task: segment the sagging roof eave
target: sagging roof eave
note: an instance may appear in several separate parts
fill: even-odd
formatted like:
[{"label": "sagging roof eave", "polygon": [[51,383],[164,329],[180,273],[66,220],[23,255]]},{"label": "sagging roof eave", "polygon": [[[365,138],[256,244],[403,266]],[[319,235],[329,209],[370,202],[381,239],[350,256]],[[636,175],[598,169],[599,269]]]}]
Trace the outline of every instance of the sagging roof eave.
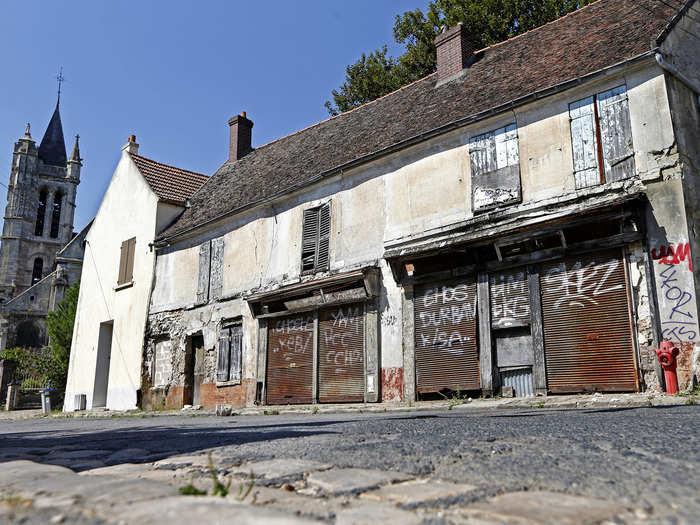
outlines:
[{"label": "sagging roof eave", "polygon": [[688,13],[690,9],[697,0],[688,0],[685,4],[676,14],[669,22],[661,33],[654,42],[657,48],[661,46],[672,31],[681,19]]},{"label": "sagging roof eave", "polygon": [[598,77],[614,73],[628,66],[642,62],[648,59],[653,59],[659,48],[655,47],[644,53],[593,72],[532,93],[482,112],[464,117],[381,149],[325,171],[315,177],[289,187],[265,198],[240,206],[218,216],[169,236],[156,239],[154,245],[156,250],[206,231],[221,221],[232,216],[276,200],[282,197],[314,184],[324,179],[418,143],[493,116],[534,101],[548,97],[585,82],[593,80]]}]

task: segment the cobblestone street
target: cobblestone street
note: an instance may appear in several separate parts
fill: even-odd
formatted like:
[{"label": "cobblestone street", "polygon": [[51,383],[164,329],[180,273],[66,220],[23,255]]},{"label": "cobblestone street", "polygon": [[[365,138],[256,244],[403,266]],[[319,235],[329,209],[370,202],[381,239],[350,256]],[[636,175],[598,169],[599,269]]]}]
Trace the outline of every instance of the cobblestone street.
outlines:
[{"label": "cobblestone street", "polygon": [[[162,417],[52,418],[1,421],[0,520],[11,522],[166,523],[189,516],[203,522],[230,520],[239,523],[375,523],[384,519],[400,523],[696,523],[700,514],[699,477],[700,448],[695,438],[700,419],[700,410],[694,406],[560,410],[551,409],[485,410],[457,406],[452,410],[392,413],[322,414],[220,417],[189,414]],[[220,481],[233,480],[227,498],[211,497],[213,483],[207,467],[209,451]],[[190,483],[210,496],[180,496],[177,489]],[[246,497],[251,471],[256,484]]]}]

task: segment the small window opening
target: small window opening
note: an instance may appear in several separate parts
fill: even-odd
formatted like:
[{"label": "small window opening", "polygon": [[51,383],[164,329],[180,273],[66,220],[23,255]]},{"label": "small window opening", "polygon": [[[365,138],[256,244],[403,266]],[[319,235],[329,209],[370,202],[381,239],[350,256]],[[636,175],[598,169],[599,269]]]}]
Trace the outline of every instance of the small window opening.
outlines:
[{"label": "small window opening", "polygon": [[50,235],[51,238],[57,238],[59,233],[60,222],[62,205],[63,194],[57,191],[54,196],[54,199],[52,209],[52,217]]},{"label": "small window opening", "polygon": [[43,259],[39,258],[36,258],[33,263],[32,278],[32,286],[38,282],[42,279],[43,265]]},{"label": "small window opening", "polygon": [[35,226],[35,236],[42,236],[43,234],[45,215],[46,211],[47,195],[47,190],[41,190],[39,196],[39,200],[36,219]]}]

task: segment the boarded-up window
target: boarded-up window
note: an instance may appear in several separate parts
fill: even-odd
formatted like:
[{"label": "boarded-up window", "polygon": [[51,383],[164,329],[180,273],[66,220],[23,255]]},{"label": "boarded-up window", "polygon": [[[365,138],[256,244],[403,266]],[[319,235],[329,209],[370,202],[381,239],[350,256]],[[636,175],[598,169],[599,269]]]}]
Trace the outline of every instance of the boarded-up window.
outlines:
[{"label": "boarded-up window", "polygon": [[219,348],[217,366],[217,382],[233,382],[240,383],[241,379],[242,359],[242,325],[236,324],[221,329],[219,340]]},{"label": "boarded-up window", "polygon": [[604,183],[625,179],[633,176],[635,171],[633,146],[626,86],[623,85],[570,104],[570,116],[575,183],[577,189]]},{"label": "boarded-up window", "polygon": [[200,245],[198,283],[197,292],[197,303],[207,302],[210,298],[217,299],[221,297],[223,281],[224,238],[218,238],[210,241],[207,241]]},{"label": "boarded-up window", "polygon": [[470,158],[472,177],[472,198],[474,211],[493,208],[500,205],[513,203],[521,201],[521,192],[517,128],[515,123],[488,133],[474,137],[470,141]]},{"label": "boarded-up window", "polygon": [[329,266],[329,249],[331,222],[331,213],[330,202],[319,207],[305,210],[303,218],[302,239],[302,272],[314,272],[326,270]]},{"label": "boarded-up window", "polygon": [[135,250],[136,238],[132,238],[122,242],[121,247],[118,281],[118,285],[129,283],[133,280],[133,271]]}]

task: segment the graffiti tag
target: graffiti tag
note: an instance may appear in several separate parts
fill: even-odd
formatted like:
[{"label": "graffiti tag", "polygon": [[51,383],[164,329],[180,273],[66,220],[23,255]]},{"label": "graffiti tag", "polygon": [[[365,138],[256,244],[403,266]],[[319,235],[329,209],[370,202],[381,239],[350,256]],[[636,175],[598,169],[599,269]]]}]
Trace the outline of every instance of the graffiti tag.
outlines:
[{"label": "graffiti tag", "polygon": [[662,338],[678,341],[694,340],[697,334],[695,328],[696,322],[691,307],[693,298],[693,294],[680,288],[677,275],[678,271],[673,263],[667,263],[667,267],[658,275],[661,277],[661,291],[664,298],[669,302],[671,307],[666,320],[662,321]]},{"label": "graffiti tag", "polygon": [[689,270],[693,271],[689,243],[678,243],[675,247],[672,245],[661,245],[658,250],[655,248],[651,250],[652,259],[658,261],[658,264],[676,265],[687,260]]},{"label": "graffiti tag", "polygon": [[594,261],[584,266],[579,260],[570,268],[563,262],[548,271],[545,277],[545,282],[556,286],[554,291],[563,294],[554,304],[554,308],[558,308],[563,305],[567,307],[579,307],[584,308],[591,305],[598,305],[597,297],[622,288],[623,284],[616,284],[610,285],[608,282],[611,276],[621,263],[618,259],[612,259],[606,263],[600,264]]}]

